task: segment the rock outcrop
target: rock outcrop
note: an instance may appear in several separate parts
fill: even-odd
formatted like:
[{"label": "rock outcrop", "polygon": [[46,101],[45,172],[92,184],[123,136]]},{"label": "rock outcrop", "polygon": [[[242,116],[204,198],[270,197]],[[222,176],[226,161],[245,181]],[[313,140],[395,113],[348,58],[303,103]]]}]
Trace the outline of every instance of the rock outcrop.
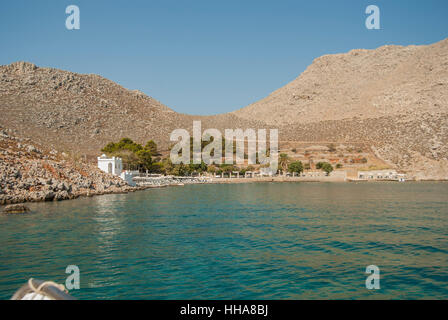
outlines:
[{"label": "rock outcrop", "polygon": [[6,205],[2,212],[5,214],[24,214],[30,212],[30,209],[26,206],[22,204],[16,204],[12,205]]},{"label": "rock outcrop", "polygon": [[0,129],[0,204],[9,204],[27,202],[50,201],[56,201],[75,198],[81,196],[85,196],[109,193],[120,193],[136,190],[118,177],[104,173],[93,165],[66,159],[55,150],[46,151],[26,140],[12,136],[10,132]]},{"label": "rock outcrop", "polygon": [[102,148],[108,143],[126,137],[143,144],[152,139],[163,149],[170,145],[170,132],[178,128],[191,129],[193,120],[201,120],[205,127],[224,129],[230,125],[244,128],[255,127],[257,122],[242,119],[230,114],[214,116],[193,116],[177,113],[154,99],[137,90],[129,90],[101,76],[80,74],[51,68],[42,68],[27,62],[18,62],[0,67],[0,126],[15,130],[20,137],[31,138],[33,141],[76,156],[96,157]]}]

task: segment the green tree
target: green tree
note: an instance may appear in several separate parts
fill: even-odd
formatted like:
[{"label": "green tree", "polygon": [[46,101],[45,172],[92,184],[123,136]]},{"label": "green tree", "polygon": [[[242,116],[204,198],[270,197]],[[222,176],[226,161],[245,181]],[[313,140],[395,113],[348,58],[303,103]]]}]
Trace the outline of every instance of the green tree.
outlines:
[{"label": "green tree", "polygon": [[199,168],[200,172],[207,172],[208,166],[204,161],[201,161],[201,165],[200,163]]},{"label": "green tree", "polygon": [[171,175],[173,174],[174,166],[174,164],[172,163],[170,158],[165,158],[167,159],[163,159],[161,163],[162,167],[161,170],[164,174]]},{"label": "green tree", "polygon": [[109,153],[113,153],[117,151],[126,150],[128,150],[134,152],[135,152],[144,148],[140,145],[134,142],[129,138],[123,138],[117,143],[111,142],[105,146],[102,150],[104,152]]},{"label": "green tree", "polygon": [[253,172],[255,170],[253,166],[251,165],[248,166],[244,168],[240,169],[240,175],[245,175],[247,171],[248,172]]},{"label": "green tree", "polygon": [[143,147],[139,144],[135,143],[132,139],[128,138],[123,138],[117,143],[112,142],[106,145],[101,151],[105,153],[110,156],[116,156],[122,158],[125,167],[132,168],[136,168],[140,167],[141,163],[141,159],[137,154],[137,152],[143,150]]},{"label": "green tree", "polygon": [[289,156],[285,153],[281,153],[279,157],[279,164],[282,169],[283,172],[285,172],[289,162]]},{"label": "green tree", "polygon": [[173,175],[178,176],[184,176],[188,174],[189,173],[189,169],[188,166],[187,166],[182,163],[181,164],[175,165],[174,166],[172,172]]},{"label": "green tree", "polygon": [[164,171],[164,167],[162,162],[153,162],[149,171],[149,172],[154,173],[165,173]]},{"label": "green tree", "polygon": [[294,172],[299,174],[303,172],[304,168],[303,169],[303,165],[301,161],[295,161],[291,163],[290,163],[288,167],[288,171],[292,173],[294,173]]},{"label": "green tree", "polygon": [[157,147],[157,144],[152,140],[149,140],[145,146],[145,149],[149,151],[150,152],[152,156],[157,156],[159,155]]},{"label": "green tree", "polygon": [[321,169],[328,175],[334,170],[333,166],[329,163],[325,162],[322,162],[320,166],[320,170]]},{"label": "green tree", "polygon": [[135,153],[138,158],[138,160],[140,168],[144,169],[145,170],[151,170],[152,166],[152,160],[151,153],[150,151],[146,149],[141,149],[143,150],[140,150]]},{"label": "green tree", "polygon": [[205,162],[203,161],[202,160],[200,164],[189,164],[189,168],[190,172],[200,172],[198,173],[206,172],[207,170],[207,166]]},{"label": "green tree", "polygon": [[108,153],[109,156],[115,156],[121,158],[125,169],[129,169],[131,170],[138,169],[140,165],[140,161],[138,155],[137,157],[136,153],[129,150],[120,150],[112,153]]},{"label": "green tree", "polygon": [[212,165],[208,166],[207,171],[209,173],[210,173],[214,174],[216,171],[217,170],[215,166]]},{"label": "green tree", "polygon": [[220,167],[222,171],[226,173],[230,173],[234,171],[239,171],[238,168],[237,169],[234,165],[228,164],[221,164]]}]

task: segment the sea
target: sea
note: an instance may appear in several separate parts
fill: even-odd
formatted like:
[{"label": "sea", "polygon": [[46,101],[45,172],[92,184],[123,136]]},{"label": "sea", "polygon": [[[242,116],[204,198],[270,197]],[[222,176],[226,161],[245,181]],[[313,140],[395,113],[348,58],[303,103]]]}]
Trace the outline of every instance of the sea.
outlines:
[{"label": "sea", "polygon": [[[0,215],[0,299],[8,299],[30,278],[53,281],[71,286],[70,294],[79,299],[338,299],[448,299],[448,182],[393,182],[349,183],[299,182],[273,183],[215,184],[189,185],[148,190],[125,194],[108,195],[57,202],[27,204],[33,212],[26,215]],[[73,288],[75,272],[79,269],[79,289]]]}]

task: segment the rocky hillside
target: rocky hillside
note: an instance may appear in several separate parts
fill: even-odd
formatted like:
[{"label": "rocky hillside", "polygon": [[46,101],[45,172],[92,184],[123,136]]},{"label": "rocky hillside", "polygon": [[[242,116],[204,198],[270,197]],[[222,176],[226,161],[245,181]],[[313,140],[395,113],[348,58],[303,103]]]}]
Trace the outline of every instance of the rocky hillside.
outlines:
[{"label": "rocky hillside", "polygon": [[238,117],[255,118],[268,123],[285,124],[319,122],[319,121],[349,119],[356,117],[360,119],[377,118],[385,116],[407,115],[411,117],[416,117],[424,112],[435,113],[448,112],[448,38],[431,46],[384,46],[374,50],[353,50],[345,54],[326,55],[316,59],[299,77],[260,101],[234,112]]},{"label": "rocky hillside", "polygon": [[126,182],[117,177],[104,173],[93,165],[80,162],[73,162],[64,158],[55,150],[49,150],[36,145],[28,139],[14,137],[11,129],[4,130],[0,127],[0,204],[43,201],[51,201],[71,199],[81,196],[132,191],[136,189],[128,186]]},{"label": "rocky hillside", "polygon": [[287,126],[282,129],[282,137],[291,141],[320,141],[344,143],[361,143],[369,148],[371,154],[387,163],[390,167],[398,169],[407,173],[409,178],[420,180],[448,180],[448,113],[433,114],[429,113],[422,113],[418,119],[410,119],[405,116],[382,117],[373,119],[360,119],[332,120]]},{"label": "rocky hillside", "polygon": [[247,121],[230,114],[208,117],[197,117],[177,113],[150,97],[138,91],[131,91],[111,81],[97,75],[85,75],[49,68],[40,68],[31,63],[17,62],[10,65],[0,66],[0,110],[2,114],[0,125],[15,130],[20,137],[31,138],[38,143],[50,146],[60,151],[81,156],[97,156],[101,149],[106,143],[128,137],[143,144],[152,139],[164,148],[168,146],[170,133],[177,128],[191,128],[193,119],[202,120],[205,127],[227,128],[229,124],[233,126],[250,127],[254,125],[252,121]]},{"label": "rocky hillside", "polygon": [[363,142],[371,147],[373,153],[394,167],[407,172],[409,176],[419,179],[448,179],[448,39],[432,45],[426,46],[385,46],[375,50],[353,50],[346,54],[328,55],[316,59],[308,69],[295,80],[262,100],[233,113],[240,117],[249,119],[253,117],[270,124],[277,124],[281,132],[281,138],[285,140],[308,141]]}]

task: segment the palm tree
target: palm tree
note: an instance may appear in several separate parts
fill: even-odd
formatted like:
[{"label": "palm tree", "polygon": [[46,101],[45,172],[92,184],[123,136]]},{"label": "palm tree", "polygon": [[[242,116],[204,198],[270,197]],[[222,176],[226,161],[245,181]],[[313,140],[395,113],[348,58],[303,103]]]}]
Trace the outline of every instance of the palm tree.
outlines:
[{"label": "palm tree", "polygon": [[284,174],[288,165],[289,161],[289,156],[285,153],[281,153],[279,157],[280,157],[279,161],[279,165],[280,165],[282,169],[282,173]]}]

